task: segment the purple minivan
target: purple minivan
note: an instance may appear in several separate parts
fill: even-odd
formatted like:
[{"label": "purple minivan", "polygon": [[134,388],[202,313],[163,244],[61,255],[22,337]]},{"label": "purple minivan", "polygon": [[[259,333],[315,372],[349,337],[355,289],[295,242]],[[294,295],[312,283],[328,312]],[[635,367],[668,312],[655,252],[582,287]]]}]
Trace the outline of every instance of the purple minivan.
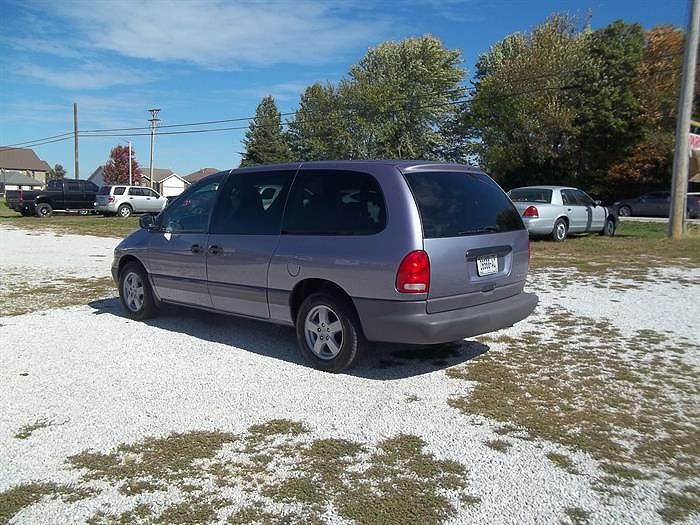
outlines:
[{"label": "purple minivan", "polygon": [[527,317],[537,305],[537,295],[523,292],[529,264],[529,239],[519,214],[502,189],[481,170],[463,165],[415,161],[327,161],[258,166],[216,173],[193,184],[158,215],[141,217],[141,228],[122,241],[116,249],[112,270],[126,314],[141,321],[156,314],[160,303],[172,303],[294,326],[301,352],[311,366],[334,373],[353,366],[367,341],[428,345],[446,343],[507,327]]}]

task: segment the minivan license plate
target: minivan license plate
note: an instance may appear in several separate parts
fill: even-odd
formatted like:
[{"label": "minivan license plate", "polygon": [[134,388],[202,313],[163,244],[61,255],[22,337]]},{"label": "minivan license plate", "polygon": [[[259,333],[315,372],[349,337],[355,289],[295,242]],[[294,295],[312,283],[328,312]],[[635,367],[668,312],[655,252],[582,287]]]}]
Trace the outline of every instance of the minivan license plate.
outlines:
[{"label": "minivan license plate", "polygon": [[497,256],[493,255],[478,257],[476,261],[477,263],[477,270],[479,276],[483,276],[492,274],[497,273],[498,269],[498,263]]}]

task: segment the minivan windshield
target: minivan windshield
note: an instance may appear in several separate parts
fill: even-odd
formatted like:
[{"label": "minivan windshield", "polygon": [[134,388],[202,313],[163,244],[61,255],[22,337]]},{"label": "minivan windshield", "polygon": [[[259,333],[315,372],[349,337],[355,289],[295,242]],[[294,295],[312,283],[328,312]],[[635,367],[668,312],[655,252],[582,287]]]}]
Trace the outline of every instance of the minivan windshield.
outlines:
[{"label": "minivan windshield", "polygon": [[433,172],[410,172],[404,174],[414,196],[421,218],[424,238],[439,238],[505,232],[524,229],[524,225],[515,207],[498,185],[486,175],[481,173],[437,171]]}]

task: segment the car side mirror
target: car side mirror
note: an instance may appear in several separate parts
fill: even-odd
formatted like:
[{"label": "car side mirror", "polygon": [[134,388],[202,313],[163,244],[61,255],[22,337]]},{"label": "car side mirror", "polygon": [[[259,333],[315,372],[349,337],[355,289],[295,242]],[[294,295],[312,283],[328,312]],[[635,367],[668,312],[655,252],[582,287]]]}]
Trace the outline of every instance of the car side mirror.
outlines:
[{"label": "car side mirror", "polygon": [[160,227],[154,215],[150,214],[146,214],[141,216],[139,220],[139,224],[140,228],[152,231],[156,230]]}]

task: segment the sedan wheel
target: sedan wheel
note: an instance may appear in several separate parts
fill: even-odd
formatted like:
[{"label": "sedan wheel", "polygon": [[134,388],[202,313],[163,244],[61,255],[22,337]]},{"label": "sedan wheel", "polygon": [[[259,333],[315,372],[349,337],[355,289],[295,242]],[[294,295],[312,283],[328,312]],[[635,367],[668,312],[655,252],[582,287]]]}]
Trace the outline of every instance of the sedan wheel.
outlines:
[{"label": "sedan wheel", "polygon": [[554,241],[559,242],[565,240],[568,230],[566,223],[563,219],[558,219],[555,223],[551,236]]},{"label": "sedan wheel", "polygon": [[618,215],[624,217],[629,217],[632,215],[632,211],[630,207],[626,205],[622,206],[618,209]]}]

